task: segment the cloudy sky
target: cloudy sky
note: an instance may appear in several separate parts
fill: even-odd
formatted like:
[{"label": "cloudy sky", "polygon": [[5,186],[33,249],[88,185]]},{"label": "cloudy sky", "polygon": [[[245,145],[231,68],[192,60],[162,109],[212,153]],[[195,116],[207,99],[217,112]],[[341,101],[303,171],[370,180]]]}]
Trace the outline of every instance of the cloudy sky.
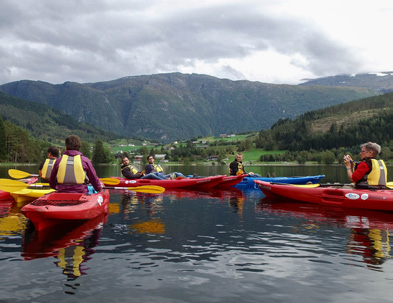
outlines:
[{"label": "cloudy sky", "polygon": [[393,44],[390,39],[393,26],[393,1],[389,0],[179,0],[69,0],[65,1],[43,0],[0,0],[0,84],[25,79],[46,81],[52,83],[62,83],[66,81],[93,82],[112,80],[127,76],[174,72],[206,74],[221,78],[277,83],[298,84],[302,79],[345,74],[386,71],[393,71]]}]

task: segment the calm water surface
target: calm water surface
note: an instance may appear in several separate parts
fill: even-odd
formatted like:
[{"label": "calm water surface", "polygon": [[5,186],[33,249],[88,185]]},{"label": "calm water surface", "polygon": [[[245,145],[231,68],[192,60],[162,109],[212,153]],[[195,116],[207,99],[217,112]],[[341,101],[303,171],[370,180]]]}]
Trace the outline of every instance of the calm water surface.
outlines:
[{"label": "calm water surface", "polygon": [[[390,234],[393,230],[393,213],[349,210],[285,201],[268,201],[260,191],[241,192],[237,190],[221,191],[170,191],[157,195],[118,191],[111,191],[110,214],[106,217],[98,218],[79,226],[62,227],[51,233],[35,233],[19,210],[21,206],[5,201],[0,202],[0,264],[2,271],[0,287],[0,302],[371,302],[392,302],[393,264],[390,258]],[[343,167],[277,167],[253,167],[248,169],[263,175],[274,172],[279,176],[326,174],[325,182],[347,182]],[[196,172],[200,175],[226,173],[226,167],[169,167],[170,171],[181,171],[187,174]],[[117,167],[97,167],[98,176],[105,177],[118,175]],[[35,173],[37,168],[19,166],[14,168]],[[6,168],[0,168],[0,177],[8,177]]]}]

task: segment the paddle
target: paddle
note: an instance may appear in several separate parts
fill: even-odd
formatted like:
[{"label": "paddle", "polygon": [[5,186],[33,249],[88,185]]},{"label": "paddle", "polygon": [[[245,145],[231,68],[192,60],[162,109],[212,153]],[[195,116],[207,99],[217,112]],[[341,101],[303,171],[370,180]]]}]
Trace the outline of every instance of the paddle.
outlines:
[{"label": "paddle", "polygon": [[[48,188],[48,186],[47,185],[37,184],[32,184],[30,185],[16,180],[4,179],[0,179],[0,190],[2,190],[8,192],[13,192],[21,190],[25,188]],[[150,193],[161,193],[165,191],[165,188],[159,186],[151,185],[143,185],[145,186],[131,187],[103,187],[103,189],[116,189],[129,190],[137,192]]]},{"label": "paddle", "polygon": [[37,177],[40,175],[36,174],[30,174],[30,173],[15,169],[9,169],[8,172],[9,176],[15,179],[21,179],[29,177]]},{"label": "paddle", "polygon": [[163,193],[165,190],[165,188],[160,186],[150,185],[143,185],[145,186],[129,187],[104,187],[104,189],[124,190],[128,190],[137,192],[150,193]]},{"label": "paddle", "polygon": [[[30,174],[30,173],[15,169],[9,169],[8,172],[10,176],[11,177],[15,179],[21,179],[34,176],[39,176],[35,174]],[[100,178],[100,180],[104,183],[108,185],[118,185],[120,182],[121,181],[115,178]]]}]

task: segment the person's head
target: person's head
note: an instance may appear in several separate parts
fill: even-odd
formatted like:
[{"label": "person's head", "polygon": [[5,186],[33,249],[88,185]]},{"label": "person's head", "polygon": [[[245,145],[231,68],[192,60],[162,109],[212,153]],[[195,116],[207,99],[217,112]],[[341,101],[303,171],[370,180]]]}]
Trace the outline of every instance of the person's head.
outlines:
[{"label": "person's head", "polygon": [[129,161],[128,157],[123,157],[122,160],[123,165],[129,165],[130,162]]},{"label": "person's head", "polygon": [[60,153],[58,148],[54,146],[50,146],[49,148],[48,146],[47,152],[48,156],[58,158],[60,154]]},{"label": "person's head", "polygon": [[79,151],[81,146],[81,142],[80,138],[76,135],[71,135],[65,139],[65,145],[67,150],[75,150]]},{"label": "person's head", "polygon": [[381,149],[380,145],[379,145],[376,143],[370,142],[366,142],[368,143],[365,143],[360,146],[361,148],[361,153],[360,151],[361,159],[375,157],[380,153]]},{"label": "person's head", "polygon": [[242,153],[238,153],[236,157],[237,162],[238,161],[242,161],[243,157],[243,154]]},{"label": "person's head", "polygon": [[150,164],[153,164],[154,162],[154,157],[152,155],[149,155],[148,157],[147,155],[147,159]]}]

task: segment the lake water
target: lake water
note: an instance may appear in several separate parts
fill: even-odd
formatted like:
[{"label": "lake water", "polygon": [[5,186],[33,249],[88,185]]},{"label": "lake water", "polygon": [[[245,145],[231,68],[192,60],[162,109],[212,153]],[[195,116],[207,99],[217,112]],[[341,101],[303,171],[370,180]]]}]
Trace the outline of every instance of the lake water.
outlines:
[{"label": "lake water", "polygon": [[[20,207],[4,201],[0,203],[0,266],[2,273],[0,280],[0,302],[238,302],[392,302],[393,264],[390,255],[390,234],[393,230],[393,214],[384,212],[361,211],[290,202],[285,200],[271,202],[260,191],[170,191],[157,195],[118,191],[111,191],[110,214],[76,227],[63,227],[51,233],[36,234],[20,211]],[[274,172],[277,176],[326,175],[322,182],[347,182],[345,168],[332,166],[304,167],[264,166],[247,169],[263,175]],[[193,167],[171,167],[167,170],[202,175],[225,174],[228,168],[219,166]],[[96,167],[99,177],[119,176],[118,167]],[[36,174],[37,166],[16,166],[21,170]],[[7,178],[7,168],[0,167],[0,177]]]}]

